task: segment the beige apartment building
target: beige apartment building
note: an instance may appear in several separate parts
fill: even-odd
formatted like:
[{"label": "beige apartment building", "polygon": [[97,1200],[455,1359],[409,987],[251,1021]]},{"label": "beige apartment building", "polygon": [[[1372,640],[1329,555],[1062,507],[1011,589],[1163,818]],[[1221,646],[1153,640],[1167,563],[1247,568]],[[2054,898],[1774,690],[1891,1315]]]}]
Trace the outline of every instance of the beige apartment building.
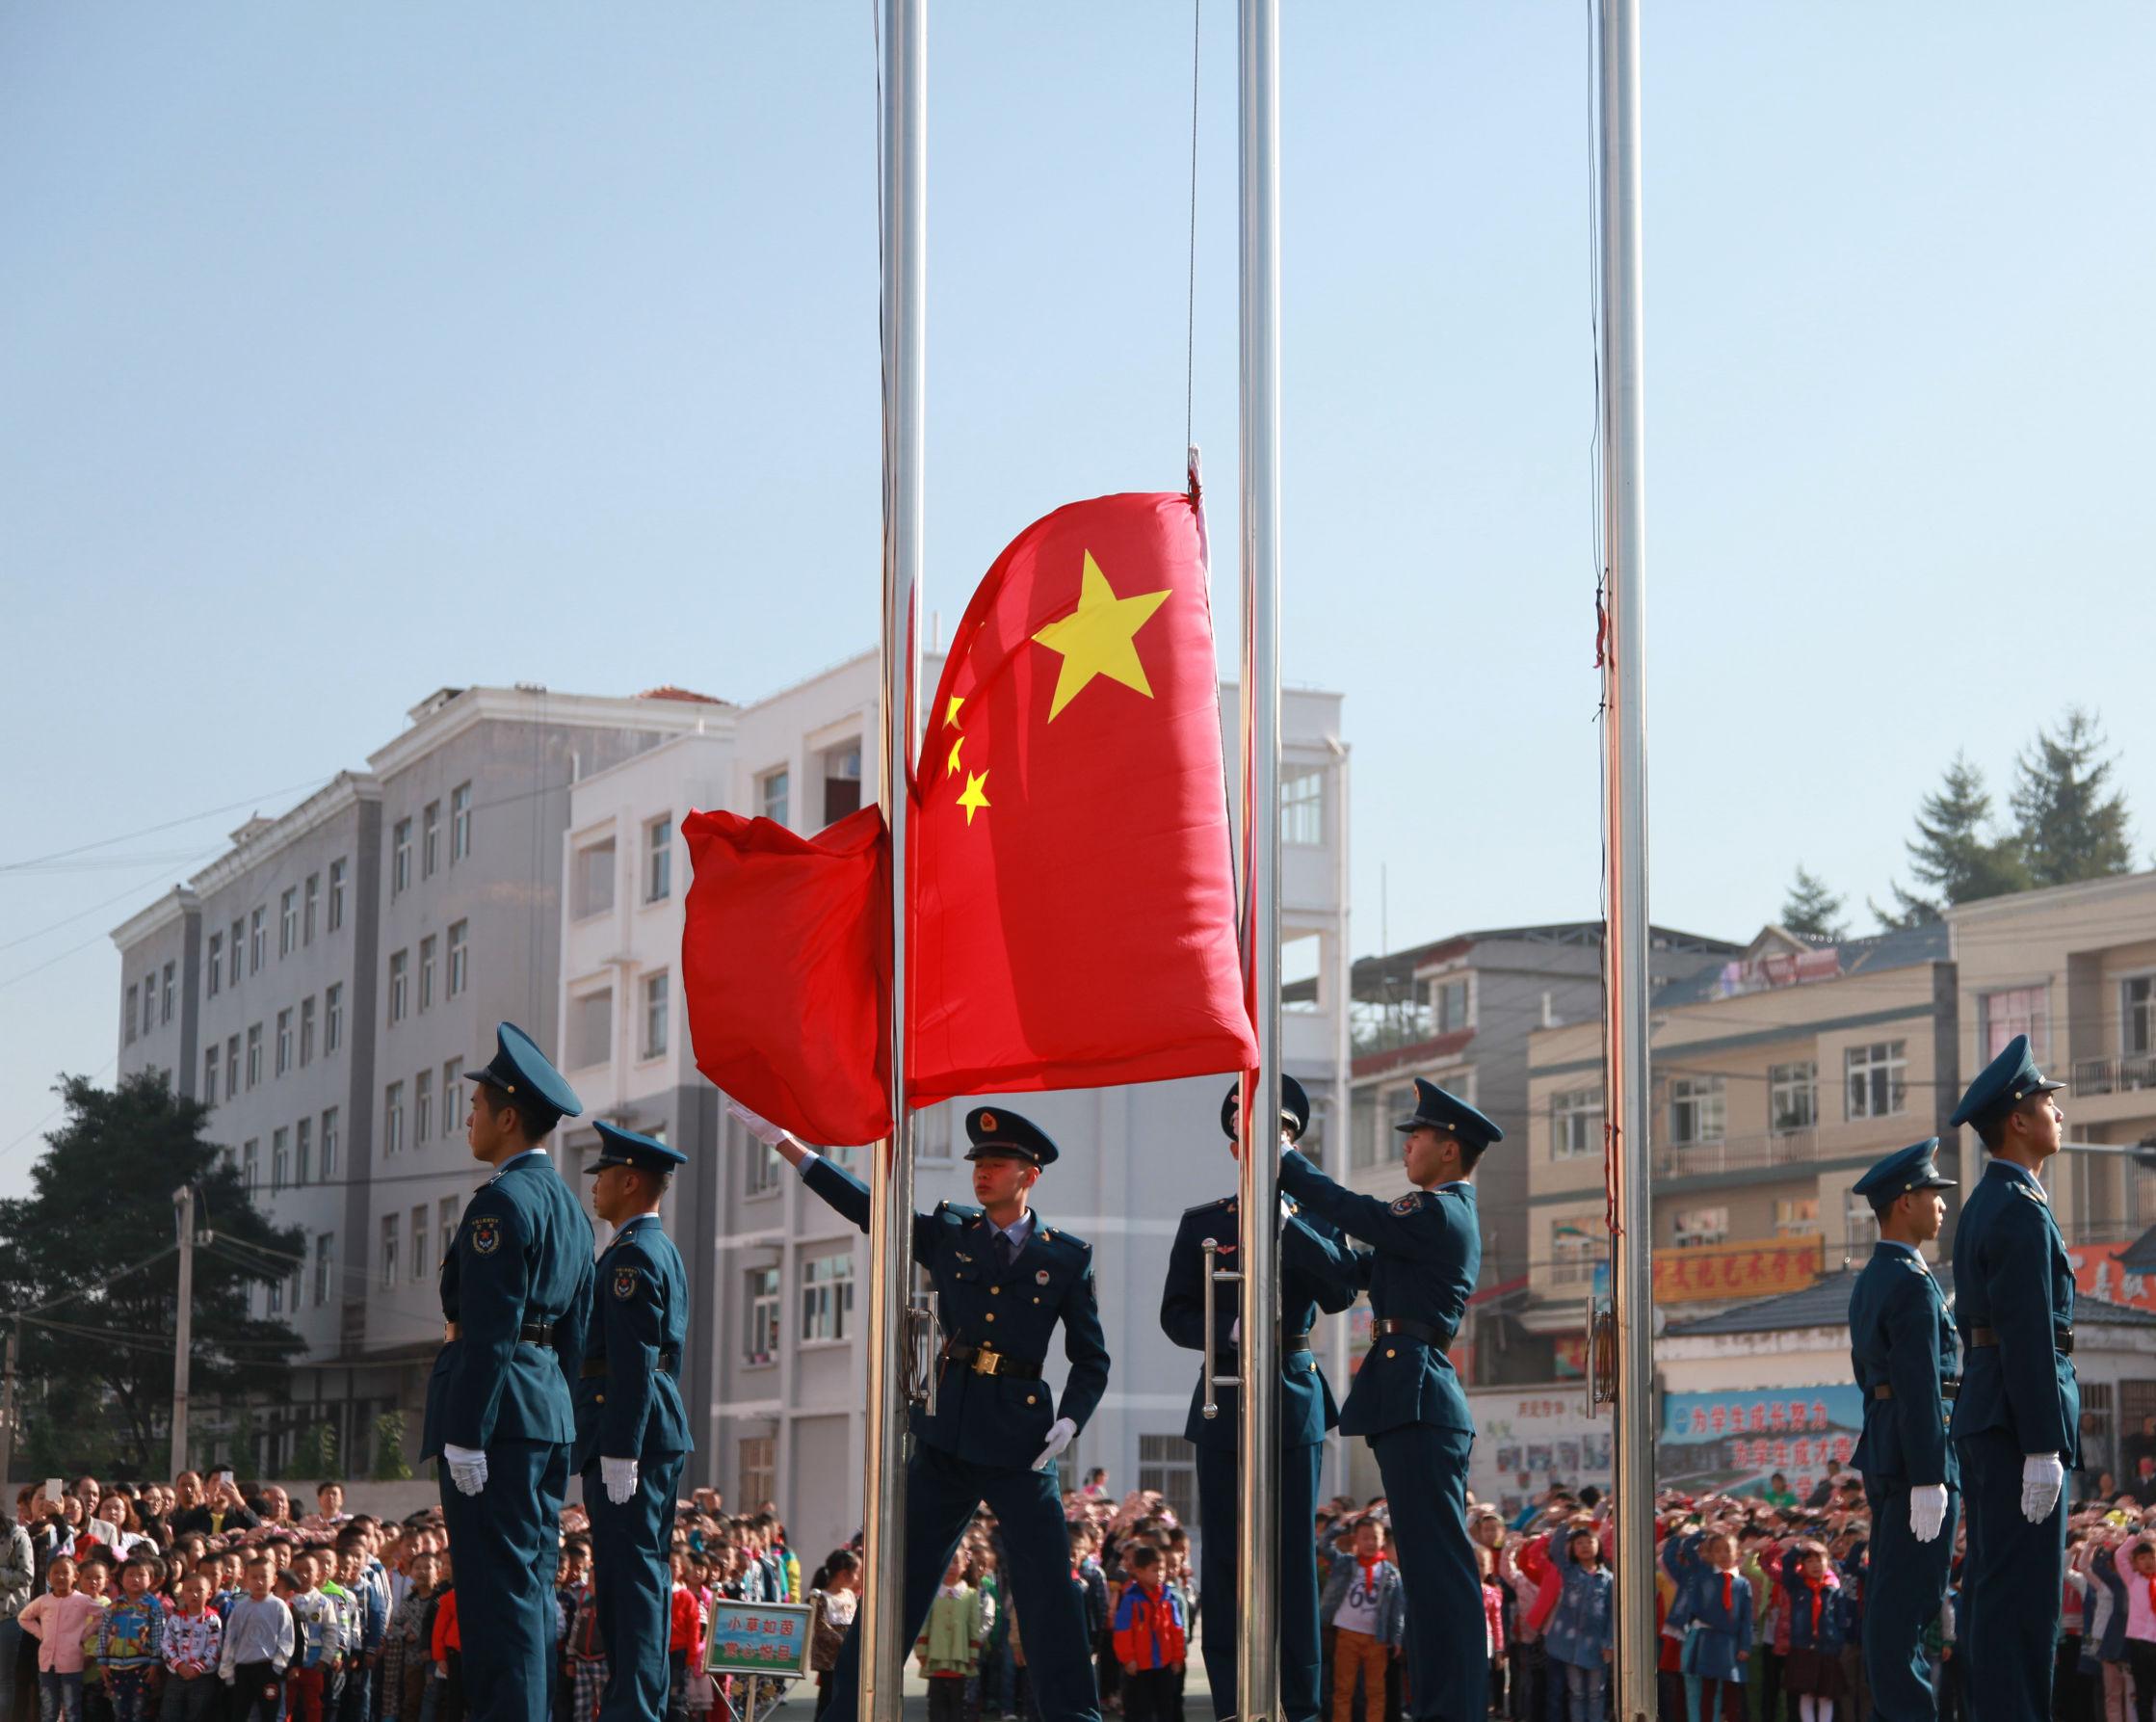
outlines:
[{"label": "beige apartment building", "polygon": [[[1671,1320],[1807,1287],[1828,1272],[1868,1257],[1876,1232],[1868,1205],[1849,1194],[1861,1171],[1893,1148],[1945,1134],[1963,1071],[1949,928],[1937,924],[1824,946],[1769,926],[1741,955],[1657,989],[1652,1009],[1651,1138],[1656,1301]],[[1601,1027],[1595,1019],[1538,1031],[1530,1038],[1527,1116],[1528,1296],[1519,1320],[1531,1332],[1552,1335],[1557,1378],[1576,1376],[1587,1296],[1607,1287]]]}]

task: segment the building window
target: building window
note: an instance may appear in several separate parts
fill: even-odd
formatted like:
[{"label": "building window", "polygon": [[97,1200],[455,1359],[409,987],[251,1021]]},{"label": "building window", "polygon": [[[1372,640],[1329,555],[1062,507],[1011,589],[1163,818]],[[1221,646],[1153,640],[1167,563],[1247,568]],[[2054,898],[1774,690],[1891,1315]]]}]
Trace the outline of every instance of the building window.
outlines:
[{"label": "building window", "polygon": [[779,1333],[780,1275],[776,1266],[749,1269],[747,1276],[745,1363],[751,1365],[767,1364],[776,1361]]},{"label": "building window", "polygon": [[429,1231],[427,1206],[423,1204],[411,1208],[409,1213],[410,1263],[409,1278],[414,1281],[423,1281],[428,1270],[427,1262]]},{"label": "building window", "polygon": [[748,1145],[743,1161],[745,1169],[744,1197],[752,1198],[767,1195],[777,1189],[785,1163],[774,1149],[743,1133]]},{"label": "building window", "polygon": [[310,946],[316,937],[320,894],[321,875],[317,873],[309,875],[304,882],[302,923],[302,943]]},{"label": "building window", "polygon": [[241,1038],[236,1034],[226,1039],[223,1064],[226,1096],[229,1100],[236,1099],[241,1089]]},{"label": "building window", "polygon": [[176,971],[174,963],[167,962],[163,967],[161,978],[161,1022],[168,1025],[171,1020],[174,1007]]},{"label": "building window", "polygon": [[417,1007],[420,1012],[428,1011],[433,1002],[436,941],[435,936],[430,935],[420,940],[417,996]]},{"label": "building window", "polygon": [[1593,1283],[1595,1266],[1600,1255],[1600,1242],[1579,1221],[1553,1221],[1551,1250],[1551,1283],[1555,1285],[1588,1285]]},{"label": "building window", "polygon": [[266,936],[264,908],[258,907],[251,911],[249,919],[249,974],[260,973],[265,957]]},{"label": "building window", "polygon": [[862,801],[862,749],[858,739],[825,750],[821,756],[824,804],[824,824],[828,825],[857,810]]},{"label": "building window", "polygon": [[273,1129],[271,1156],[271,1174],[270,1194],[275,1196],[290,1184],[290,1130],[284,1126]]},{"label": "building window", "polygon": [[583,919],[612,911],[615,903],[616,846],[612,837],[584,845],[575,851],[572,874],[572,918]]},{"label": "building window", "polygon": [[670,898],[670,880],[673,835],[673,822],[669,814],[648,823],[645,828],[644,899],[648,904]]},{"label": "building window", "polygon": [[2015,1035],[2027,1034],[2031,1041],[2033,1054],[2040,1063],[2048,1052],[2048,987],[2039,985],[1991,992],[1980,995],[1981,1056],[1986,1063],[1997,1055]]},{"label": "building window", "polygon": [[293,1011],[288,1007],[278,1012],[276,1019],[274,1061],[274,1073],[279,1078],[291,1069],[293,1048]]},{"label": "building window", "polygon": [[244,941],[244,922],[236,919],[231,923],[227,944],[228,958],[227,984],[236,988],[241,978],[242,952]]},{"label": "building window", "polygon": [[421,878],[432,878],[438,869],[439,858],[440,803],[434,802],[426,805],[422,813],[421,853]]},{"label": "building window", "polygon": [[408,1008],[408,950],[397,950],[389,959],[388,1020],[392,1024],[406,1019]]},{"label": "building window", "polygon": [[648,1060],[665,1056],[668,1050],[669,1018],[669,973],[662,972],[644,977],[643,985],[644,999],[642,1058]]},{"label": "building window", "polygon": [[1719,1143],[1725,1137],[1725,1078],[1719,1076],[1673,1078],[1671,1085],[1671,1142],[1678,1147]]},{"label": "building window", "polygon": [[1725,1205],[1676,1210],[1672,1217],[1672,1242],[1679,1249],[1721,1243],[1727,1239],[1729,1211]]},{"label": "building window", "polygon": [[1423,996],[1429,1007],[1432,1032],[1440,1036],[1472,1026],[1472,990],[1469,976],[1462,975],[1448,979],[1428,979],[1420,984]]},{"label": "building window", "polygon": [[1324,771],[1315,770],[1299,773],[1286,779],[1280,788],[1281,823],[1281,842],[1286,845],[1318,846],[1324,842]]},{"label": "building window", "polygon": [[316,1021],[316,999],[311,995],[301,1001],[300,1013],[299,1064],[303,1069],[313,1060]]},{"label": "building window", "polygon": [[1812,1128],[1818,1122],[1817,1086],[1817,1065],[1814,1060],[1770,1066],[1769,1072],[1771,1129],[1778,1134]]},{"label": "building window", "polygon": [[460,920],[452,924],[448,930],[448,958],[446,994],[450,999],[461,995],[468,984],[468,920]]},{"label": "building window", "polygon": [[1157,1491],[1181,1523],[1187,1525],[1198,1523],[1195,1445],[1178,1433],[1139,1435],[1139,1472],[1137,1486],[1140,1491]]},{"label": "building window", "polygon": [[221,933],[212,933],[208,940],[208,957],[205,973],[207,996],[215,997],[222,992],[223,937]]},{"label": "building window", "polygon": [[745,1503],[763,1503],[771,1499],[775,1492],[775,1436],[743,1437],[739,1444],[739,1499]]},{"label": "building window", "polygon": [[461,1080],[463,1062],[461,1056],[444,1061],[441,1073],[442,1129],[445,1137],[454,1133],[460,1124],[464,1113],[464,1097]]},{"label": "building window", "polygon": [[1598,1152],[1601,1145],[1603,1100],[1600,1087],[1557,1092],[1550,1097],[1553,1159],[1576,1158]]},{"label": "building window", "polygon": [[392,838],[392,896],[396,895],[408,888],[411,883],[412,837],[412,821],[408,816],[394,823]]},{"label": "building window", "polygon": [[954,1130],[953,1108],[948,1101],[917,1110],[914,1116],[914,1150],[917,1162],[950,1163],[954,1153]]},{"label": "building window", "polygon": [[1845,1054],[1849,1120],[1896,1116],[1905,1110],[1906,1097],[1906,1042],[1897,1041],[1849,1048]]},{"label": "building window", "polygon": [[1846,1241],[1845,1257],[1851,1258],[1868,1255],[1879,1241],[1879,1219],[1867,1199],[1853,1199],[1848,1202],[1845,1211]]},{"label": "building window", "polygon": [[448,1260],[453,1248],[460,1213],[460,1200],[453,1196],[440,1199],[437,1207],[437,1236],[438,1259],[444,1262]]},{"label": "building window", "polygon": [[298,891],[296,887],[285,890],[280,896],[278,955],[280,960],[289,956],[298,944]]},{"label": "building window", "polygon": [[1323,935],[1315,930],[1284,933],[1280,942],[1278,977],[1281,1010],[1290,1014],[1315,1014],[1325,1007],[1323,981],[1325,942]]},{"label": "building window", "polygon": [[2156,976],[2139,975],[2121,981],[2121,1051],[2127,1056],[2146,1054],[2156,1049]]},{"label": "building window", "polygon": [[279,1279],[269,1283],[265,1289],[265,1307],[268,1314],[274,1315],[282,1313],[284,1304],[284,1282]]},{"label": "building window", "polygon": [[452,789],[450,801],[451,841],[450,859],[453,863],[469,856],[472,851],[472,785],[468,782]]},{"label": "building window", "polygon": [[244,1187],[250,1197],[257,1188],[259,1172],[259,1139],[249,1139],[243,1143],[241,1156],[241,1174]]},{"label": "building window", "polygon": [[154,970],[145,976],[142,985],[141,1031],[145,1038],[156,1026],[156,1002],[155,998],[156,977]]},{"label": "building window", "polygon": [[803,1341],[837,1341],[848,1338],[853,1308],[854,1254],[850,1251],[804,1259],[802,1264],[802,1338]]},{"label": "building window", "polygon": [[765,773],[758,782],[757,805],[760,815],[781,826],[790,825],[790,772],[784,767]]},{"label": "building window", "polygon": [[261,1081],[262,1026],[258,1022],[247,1028],[246,1085],[249,1091],[252,1091]]},{"label": "building window", "polygon": [[334,932],[340,929],[344,921],[346,897],[347,861],[341,857],[331,862],[329,871],[329,894],[327,923],[328,931]]},{"label": "building window", "polygon": [[391,1214],[381,1217],[380,1282],[383,1289],[393,1288],[398,1279],[398,1263],[400,1220],[398,1215]]},{"label": "building window", "polygon": [[1800,1237],[1817,1235],[1821,1231],[1819,1199],[1815,1196],[1803,1198],[1781,1198],[1775,1201],[1775,1219],[1776,1235],[1782,1237]]},{"label": "building window", "polygon": [[339,1122],[338,1108],[332,1107],[324,1110],[321,1116],[321,1179],[326,1183],[335,1182],[338,1170]]},{"label": "building window", "polygon": [[415,1146],[424,1146],[432,1138],[434,1072],[430,1069],[423,1069],[414,1076],[413,1100],[413,1138]]},{"label": "building window", "polygon": [[213,1106],[218,1103],[219,1046],[213,1042],[204,1052],[203,1086],[203,1097],[205,1104]]},{"label": "building window", "polygon": [[609,1062],[612,1050],[612,990],[606,989],[574,997],[569,1002],[570,1027],[568,1052],[571,1068],[583,1068]]},{"label": "building window", "polygon": [[327,986],[324,994],[324,1050],[326,1055],[337,1051],[341,1046],[343,1014],[342,1005],[342,983]]},{"label": "building window", "polygon": [[404,1085],[401,1081],[388,1084],[384,1094],[383,1152],[386,1156],[393,1156],[401,1152],[404,1147]]},{"label": "building window", "polygon": [[302,1117],[294,1125],[295,1169],[295,1187],[306,1187],[312,1179],[312,1120]]},{"label": "building window", "polygon": [[138,1034],[137,1005],[141,988],[136,984],[130,984],[126,990],[124,1017],[124,1044],[133,1044]]}]

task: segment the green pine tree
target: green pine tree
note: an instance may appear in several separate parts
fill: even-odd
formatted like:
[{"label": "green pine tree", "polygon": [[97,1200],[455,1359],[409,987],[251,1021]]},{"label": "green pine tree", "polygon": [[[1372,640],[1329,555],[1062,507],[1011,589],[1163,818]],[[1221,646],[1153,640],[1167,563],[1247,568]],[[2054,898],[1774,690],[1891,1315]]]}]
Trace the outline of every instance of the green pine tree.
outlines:
[{"label": "green pine tree", "polygon": [[2116,760],[2099,756],[2106,744],[2093,714],[2069,706],[2056,730],[2039,729],[2034,749],[2017,760],[2019,778],[2011,799],[2019,827],[2018,839],[2033,884],[2041,887],[2068,884],[2132,870],[2128,809],[2123,793],[2109,787]]},{"label": "green pine tree", "polygon": [[1981,771],[1959,753],[1944,773],[1940,788],[1923,799],[1916,821],[1917,835],[1906,843],[1913,877],[1921,889],[1905,888],[1898,881],[1890,887],[1897,904],[1893,912],[1870,905],[1883,927],[1904,928],[1936,920],[1944,908],[2027,888],[2031,881],[2017,835],[1990,835],[1992,802]]},{"label": "green pine tree", "polygon": [[1847,927],[1842,918],[1846,899],[1831,892],[1824,881],[1811,873],[1800,861],[1777,919],[1780,926],[1788,932],[1832,943],[1846,937]]}]

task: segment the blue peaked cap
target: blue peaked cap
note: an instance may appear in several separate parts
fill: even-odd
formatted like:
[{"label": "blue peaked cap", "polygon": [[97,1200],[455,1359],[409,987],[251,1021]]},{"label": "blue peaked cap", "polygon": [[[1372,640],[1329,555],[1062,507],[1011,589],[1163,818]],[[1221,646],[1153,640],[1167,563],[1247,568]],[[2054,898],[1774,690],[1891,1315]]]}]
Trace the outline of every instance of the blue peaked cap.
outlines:
[{"label": "blue peaked cap", "polygon": [[688,1160],[685,1153],[652,1137],[596,1121],[593,1126],[600,1139],[600,1154],[586,1170],[587,1175],[594,1175],[608,1166],[624,1165],[661,1175],[670,1174]]},{"label": "blue peaked cap", "polygon": [[964,1121],[970,1147],[965,1158],[971,1160],[993,1156],[1016,1157],[1043,1169],[1060,1157],[1056,1145],[1039,1127],[1021,1115],[1002,1107],[982,1107],[971,1110]]},{"label": "blue peaked cap", "polygon": [[497,1028],[497,1054],[486,1068],[464,1072],[466,1079],[485,1083],[523,1102],[534,1102],[548,1109],[555,1116],[544,1121],[550,1126],[558,1116],[579,1117],[584,1109],[574,1091],[530,1036],[512,1022],[502,1021]]},{"label": "blue peaked cap", "polygon": [[1471,1146],[1485,1149],[1504,1139],[1504,1131],[1486,1115],[1434,1083],[1419,1076],[1413,1079],[1417,1098],[1415,1111],[1398,1120],[1393,1128],[1402,1133],[1428,1127],[1455,1133]]},{"label": "blue peaked cap", "polygon": [[1957,1127],[1967,1124],[1981,1128],[1993,1115],[2002,1114],[2034,1093],[2061,1090],[2065,1084],[2045,1077],[2035,1063],[2028,1035],[2016,1035],[1968,1087],[1949,1123]]},{"label": "blue peaked cap", "polygon": [[1854,1194],[1872,1201],[1892,1201],[1906,1193],[1922,1189],[1956,1187],[1956,1183],[1939,1173],[1934,1158],[1940,1141],[1934,1137],[1897,1151],[1879,1161],[1852,1187]]},{"label": "blue peaked cap", "polygon": [[[1306,1132],[1310,1116],[1310,1106],[1306,1093],[1296,1078],[1284,1073],[1281,1077],[1281,1122],[1292,1128],[1298,1140]],[[1222,1105],[1221,1120],[1223,1131],[1232,1142],[1238,1133],[1238,1117],[1241,1084],[1239,1080],[1230,1086]]]}]

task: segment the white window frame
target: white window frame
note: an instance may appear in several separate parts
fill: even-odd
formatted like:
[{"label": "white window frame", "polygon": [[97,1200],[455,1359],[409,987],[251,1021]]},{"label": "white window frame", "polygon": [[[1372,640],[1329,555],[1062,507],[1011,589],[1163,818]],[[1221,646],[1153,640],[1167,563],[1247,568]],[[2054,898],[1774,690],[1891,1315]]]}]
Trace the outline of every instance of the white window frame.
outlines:
[{"label": "white window frame", "polygon": [[411,1207],[409,1214],[408,1227],[411,1244],[408,1279],[414,1283],[424,1280],[428,1271],[427,1256],[430,1239],[430,1218],[428,1205],[423,1203]]},{"label": "white window frame", "polygon": [[674,823],[670,811],[644,823],[644,904],[649,905],[669,900],[671,895],[671,863],[673,856]]},{"label": "white window frame", "polygon": [[[1846,1121],[1850,1122],[1902,1116],[1907,1107],[1906,1040],[1867,1043],[1844,1048]],[[1872,1093],[1882,1073],[1887,1085],[1884,1106],[1877,1105]],[[1859,1106],[1858,1081],[1864,1082],[1864,1102]]]},{"label": "white window frame", "polygon": [[407,1018],[408,1005],[409,951],[408,946],[392,952],[388,960],[387,1020],[391,1025],[402,1021]]},{"label": "white window frame", "polygon": [[1672,1247],[1680,1249],[1704,1247],[1728,1241],[1730,1228],[1730,1210],[1725,1204],[1679,1209],[1672,1212]]},{"label": "white window frame", "polygon": [[298,887],[286,888],[280,895],[279,912],[279,942],[278,955],[280,960],[289,956],[298,947],[299,917],[298,913]]},{"label": "white window frame", "polygon": [[[619,858],[616,838],[612,834],[578,844],[573,851],[572,885],[574,895],[571,910],[572,920],[579,923],[592,920],[613,913],[618,900]],[[605,857],[602,867],[599,857]]]},{"label": "white window frame", "polygon": [[850,1338],[854,1307],[854,1252],[849,1246],[828,1253],[801,1258],[799,1283],[801,1298],[801,1344],[804,1347],[838,1345]]},{"label": "white window frame", "polygon": [[791,765],[778,765],[759,774],[756,780],[756,808],[759,815],[790,829],[791,823]]},{"label": "white window frame", "polygon": [[302,1069],[308,1066],[313,1060],[317,1011],[315,997],[311,994],[302,1000],[300,1005],[298,1064]]},{"label": "white window frame", "polygon": [[293,1035],[293,1012],[290,1006],[277,1011],[275,1022],[274,1074],[279,1078],[291,1070],[294,1047]]},{"label": "white window frame", "polygon": [[1552,1160],[1568,1160],[1593,1156],[1600,1153],[1604,1106],[1603,1090],[1599,1084],[1591,1087],[1553,1092],[1549,1099]]},{"label": "white window frame", "polygon": [[303,887],[302,917],[302,943],[311,947],[317,932],[321,876],[318,872],[307,876]]},{"label": "white window frame", "polygon": [[781,1267],[775,1265],[749,1268],[745,1271],[745,1323],[743,1340],[744,1366],[762,1367],[777,1364],[783,1294]]},{"label": "white window frame", "polygon": [[[1688,1148],[1716,1145],[1726,1140],[1726,1077],[1718,1073],[1672,1077],[1670,1098],[1670,1138],[1671,1147]],[[1680,1127],[1681,1108],[1690,1108],[1693,1121],[1691,1133]]]},{"label": "white window frame", "polygon": [[1286,847],[1322,847],[1325,841],[1325,817],[1326,769],[1321,766],[1299,769],[1284,777],[1280,784],[1281,842]]},{"label": "white window frame", "polygon": [[320,1180],[326,1184],[337,1181],[339,1147],[339,1108],[332,1106],[324,1109],[321,1115],[320,1145]]},{"label": "white window frame", "polygon": [[327,917],[327,931],[332,933],[341,929],[345,916],[348,866],[346,858],[338,858],[330,862],[329,873],[329,898]]},{"label": "white window frame", "polygon": [[472,783],[468,781],[451,790],[450,801],[451,846],[450,859],[451,864],[469,857],[472,851]]},{"label": "white window frame", "polygon": [[[1819,1122],[1817,1060],[1791,1060],[1769,1068],[1769,1128],[1772,1135],[1786,1135],[1816,1127]],[[1806,1117],[1800,1123],[1783,1124],[1785,1102],[1800,1096],[1804,1097]],[[1788,1110],[1798,1110],[1793,1104]]]},{"label": "white window frame", "polygon": [[222,989],[223,953],[223,934],[213,931],[208,937],[208,951],[205,970],[206,995],[212,997],[218,996]]},{"label": "white window frame", "polygon": [[[1988,987],[1977,996],[1979,1049],[1986,1063],[2016,1034],[2026,1033],[2030,1037],[2033,1054],[2039,1063],[2048,1058],[2051,1027],[2049,1012],[2050,989],[2048,976],[2018,985]],[[1994,1021],[1994,1006],[2010,999],[2033,999],[2033,1008],[2011,1014],[2005,1022]]]},{"label": "white window frame", "polygon": [[1552,1218],[1550,1242],[1551,1284],[1556,1286],[1591,1285],[1594,1278],[1594,1265],[1604,1252],[1604,1245],[1587,1229],[1592,1224],[1591,1216],[1580,1215],[1567,1218]]},{"label": "white window frame", "polygon": [[312,1118],[303,1115],[294,1123],[294,1188],[305,1188],[313,1180],[312,1147]]},{"label": "white window frame", "polygon": [[384,1091],[384,1102],[382,1150],[384,1157],[393,1157],[402,1153],[405,1144],[404,1120],[404,1082],[400,1080],[386,1084]]},{"label": "white window frame", "polygon": [[272,1131],[270,1194],[275,1196],[289,1186],[291,1176],[290,1152],[290,1132],[288,1126],[276,1126]]},{"label": "white window frame", "polygon": [[424,1067],[413,1076],[413,1142],[415,1147],[423,1146],[432,1139],[433,1112],[433,1071],[431,1067]]},{"label": "white window frame", "polygon": [[665,1058],[669,1050],[670,1024],[670,972],[663,970],[644,976],[642,987],[641,1059],[647,1062]]},{"label": "white window frame", "polygon": [[[2146,1056],[2156,1052],[2156,970],[2143,970],[2118,976],[2119,1026],[2118,1046],[2121,1058]],[[2133,1046],[2136,1012],[2141,1019],[2143,1046]],[[2137,986],[2145,990],[2147,994],[2137,1006],[2132,993]]]},{"label": "white window frame", "polygon": [[342,1005],[343,988],[341,983],[332,983],[324,990],[324,1052],[326,1057],[341,1048],[343,1011]]},{"label": "white window frame", "polygon": [[393,1289],[398,1283],[399,1248],[402,1216],[393,1212],[381,1216],[380,1224],[380,1285],[384,1290]]},{"label": "white window frame", "polygon": [[437,937],[431,934],[420,939],[418,949],[417,1011],[424,1014],[433,1004],[434,965]]},{"label": "white window frame", "polygon": [[441,816],[441,803],[437,800],[425,804],[421,816],[420,863],[422,880],[431,878],[439,870],[440,859],[439,843]]},{"label": "white window frame", "polygon": [[397,897],[411,887],[412,835],[412,819],[408,815],[393,824],[392,835],[391,895]]}]

